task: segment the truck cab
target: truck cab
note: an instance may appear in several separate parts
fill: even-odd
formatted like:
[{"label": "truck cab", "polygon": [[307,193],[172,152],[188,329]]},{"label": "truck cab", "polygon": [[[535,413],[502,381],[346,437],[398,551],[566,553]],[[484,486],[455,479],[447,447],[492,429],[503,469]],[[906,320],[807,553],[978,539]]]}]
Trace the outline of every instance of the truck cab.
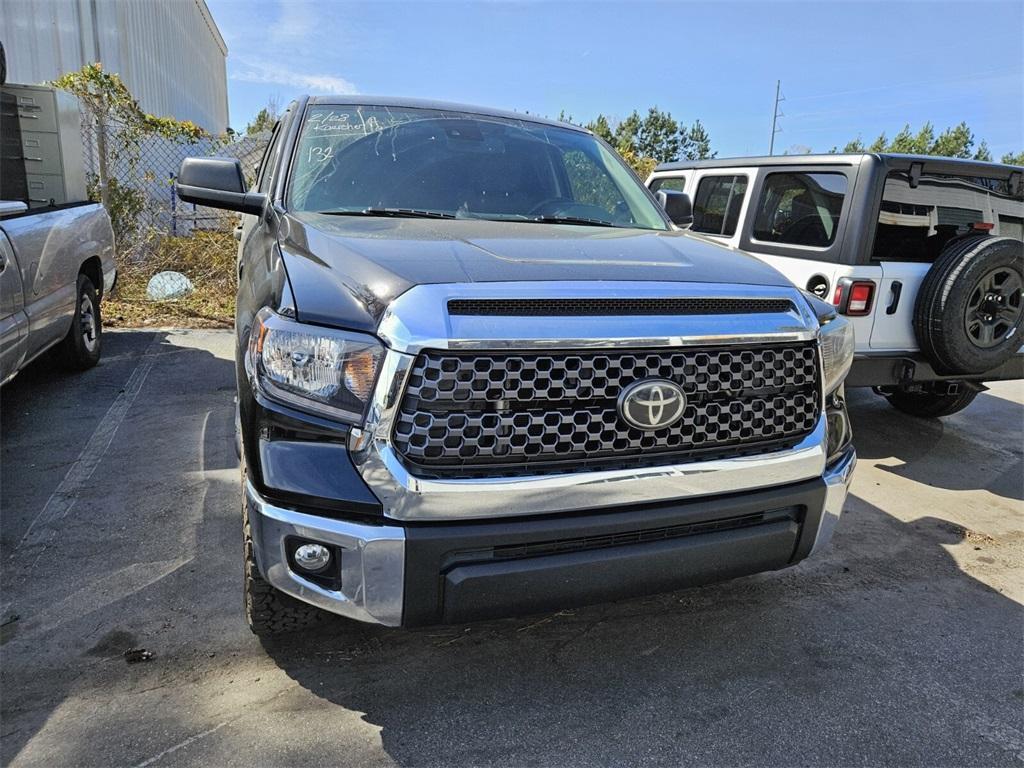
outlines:
[{"label": "truck cab", "polygon": [[776,267],[798,286],[835,305],[856,329],[857,353],[848,386],[875,386],[897,406],[917,415],[946,415],[967,406],[985,382],[1024,376],[1021,248],[1024,213],[1023,168],[969,160],[885,154],[835,154],[684,161],[659,165],[646,181],[652,191],[668,189],[687,193],[693,201],[692,233],[748,251]]}]

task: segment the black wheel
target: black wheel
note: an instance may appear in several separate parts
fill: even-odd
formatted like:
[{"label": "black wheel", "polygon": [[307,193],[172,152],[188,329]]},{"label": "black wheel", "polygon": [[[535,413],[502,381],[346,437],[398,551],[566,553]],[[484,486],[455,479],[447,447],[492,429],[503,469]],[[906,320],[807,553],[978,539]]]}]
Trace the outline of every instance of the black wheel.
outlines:
[{"label": "black wheel", "polygon": [[102,326],[99,301],[95,287],[88,276],[79,274],[77,282],[77,294],[74,314],[71,327],[62,343],[61,354],[68,366],[75,370],[84,370],[97,365],[101,355]]},{"label": "black wheel", "polygon": [[951,415],[968,407],[976,397],[979,391],[972,389],[963,388],[957,393],[913,392],[897,391],[886,395],[891,405],[903,412],[917,417],[936,418]]},{"label": "black wheel", "polygon": [[940,255],[925,278],[914,310],[914,329],[922,351],[940,371],[953,373],[979,373],[993,369],[1006,362],[1019,348],[1024,340],[1024,242],[1011,238],[971,234],[952,241]]},{"label": "black wheel", "polygon": [[250,630],[259,637],[267,637],[300,630],[320,623],[328,616],[325,612],[279,591],[268,583],[260,574],[255,558],[247,505],[243,492],[244,583],[244,607],[246,619]]}]

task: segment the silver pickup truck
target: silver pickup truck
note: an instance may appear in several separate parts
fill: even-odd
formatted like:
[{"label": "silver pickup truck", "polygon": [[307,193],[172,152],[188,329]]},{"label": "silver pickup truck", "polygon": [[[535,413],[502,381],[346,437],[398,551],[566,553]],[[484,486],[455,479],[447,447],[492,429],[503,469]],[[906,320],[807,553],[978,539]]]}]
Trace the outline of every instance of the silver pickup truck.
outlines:
[{"label": "silver pickup truck", "polygon": [[0,201],[0,385],[10,380],[27,364],[52,347],[60,344],[63,357],[71,368],[84,369],[97,364],[101,351],[100,299],[113,285],[116,275],[113,238],[110,220],[102,206],[90,202],[29,210],[24,203]]}]

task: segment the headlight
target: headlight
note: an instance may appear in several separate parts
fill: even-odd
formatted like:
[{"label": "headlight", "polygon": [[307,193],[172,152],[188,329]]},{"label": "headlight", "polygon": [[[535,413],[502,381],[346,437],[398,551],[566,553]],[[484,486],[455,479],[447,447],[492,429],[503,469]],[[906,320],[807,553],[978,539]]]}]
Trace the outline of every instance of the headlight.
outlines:
[{"label": "headlight", "polygon": [[265,307],[256,316],[250,338],[246,367],[253,384],[269,398],[321,416],[357,423],[362,421],[372,392],[383,349],[376,339],[367,335],[307,325],[286,319]]},{"label": "headlight", "polygon": [[854,329],[847,320],[841,317],[836,317],[821,326],[820,334],[824,371],[825,390],[826,394],[833,392],[844,380],[849,372],[853,359],[855,347]]}]

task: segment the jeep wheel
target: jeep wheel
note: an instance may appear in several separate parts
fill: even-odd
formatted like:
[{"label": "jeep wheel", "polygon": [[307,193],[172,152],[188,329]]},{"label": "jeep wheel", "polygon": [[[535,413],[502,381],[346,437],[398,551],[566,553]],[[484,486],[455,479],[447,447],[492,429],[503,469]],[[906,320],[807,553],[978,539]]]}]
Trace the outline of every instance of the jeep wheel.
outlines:
[{"label": "jeep wheel", "polygon": [[885,395],[892,406],[901,411],[910,415],[927,418],[935,418],[951,415],[964,409],[970,405],[978,394],[977,390],[964,387],[957,393],[916,392],[896,391]]},{"label": "jeep wheel", "polygon": [[244,607],[246,619],[250,630],[259,637],[267,637],[311,627],[322,622],[326,617],[326,613],[315,607],[281,592],[269,584],[261,575],[256,563],[248,513],[248,505],[243,494],[244,579]]},{"label": "jeep wheel", "polygon": [[77,370],[84,370],[95,366],[100,358],[102,329],[100,305],[95,286],[87,276],[80,274],[77,280],[76,302],[71,327],[61,345],[61,354],[68,367]]},{"label": "jeep wheel", "polygon": [[1024,242],[1011,238],[972,234],[951,241],[925,277],[915,308],[913,324],[922,351],[940,371],[955,373],[981,373],[1000,366],[1012,357],[1024,341]]}]

